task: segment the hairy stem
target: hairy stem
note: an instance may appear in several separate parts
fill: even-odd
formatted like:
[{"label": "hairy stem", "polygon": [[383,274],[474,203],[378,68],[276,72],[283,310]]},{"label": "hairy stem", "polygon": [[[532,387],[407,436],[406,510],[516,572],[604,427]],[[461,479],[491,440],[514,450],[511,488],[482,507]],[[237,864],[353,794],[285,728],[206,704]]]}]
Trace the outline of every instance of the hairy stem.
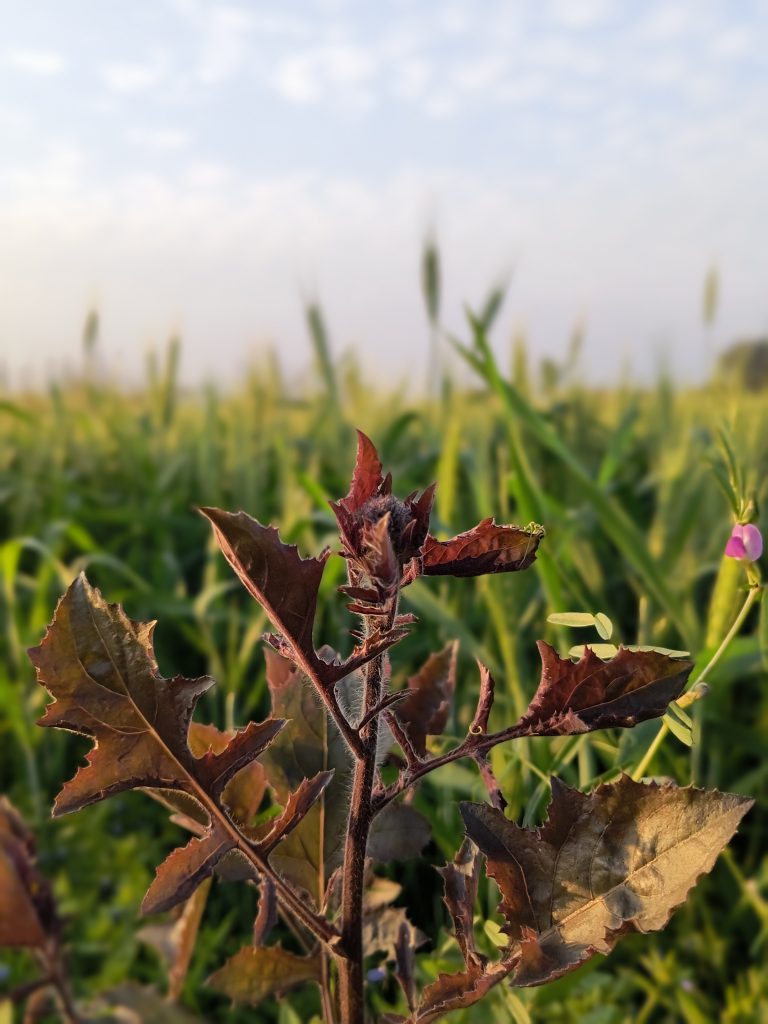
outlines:
[{"label": "hairy stem", "polygon": [[[363,746],[363,758],[355,765],[349,820],[344,854],[341,914],[341,942],[345,958],[339,961],[341,1024],[364,1024],[364,988],[363,907],[365,860],[368,838],[373,816],[372,809],[372,798],[375,776],[379,726],[378,714],[365,717],[376,708],[383,696],[384,653],[378,655],[366,665],[364,700],[361,719],[365,724],[359,733]],[[383,622],[377,622],[373,616],[366,618],[366,635],[372,638],[378,633],[390,628],[396,613],[397,601],[393,598],[391,608]]]}]

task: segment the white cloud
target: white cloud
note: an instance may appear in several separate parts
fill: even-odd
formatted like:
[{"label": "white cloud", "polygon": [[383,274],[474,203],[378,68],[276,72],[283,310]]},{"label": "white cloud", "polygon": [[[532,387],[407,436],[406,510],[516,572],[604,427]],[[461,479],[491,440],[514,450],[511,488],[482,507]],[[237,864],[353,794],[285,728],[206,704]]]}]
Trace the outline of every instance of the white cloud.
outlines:
[{"label": "white cloud", "polygon": [[60,54],[53,51],[28,49],[14,50],[7,54],[5,59],[7,64],[16,70],[31,75],[45,77],[51,77],[59,74],[66,68],[66,62]]},{"label": "white cloud", "polygon": [[239,71],[248,51],[249,35],[253,28],[253,22],[250,12],[243,8],[225,6],[215,8],[209,18],[201,61],[198,74],[201,81],[205,83],[216,83],[231,77]]},{"label": "white cloud", "polygon": [[106,63],[101,70],[102,78],[109,89],[116,93],[124,95],[133,95],[142,93],[152,89],[161,82],[165,74],[164,61],[157,59],[151,63],[123,62]]},{"label": "white cloud", "polygon": [[281,97],[291,103],[306,104],[317,102],[332,91],[346,106],[357,107],[370,103],[372,99],[368,84],[375,74],[377,67],[377,58],[373,51],[352,44],[336,43],[287,54],[279,60],[269,80],[272,87]]},{"label": "white cloud", "polygon": [[132,129],[127,132],[128,141],[138,146],[161,150],[176,151],[189,147],[191,140],[189,134],[181,129],[170,127],[164,128],[138,128]]},{"label": "white cloud", "polygon": [[553,24],[566,29],[582,29],[593,28],[602,23],[615,13],[615,5],[613,0],[550,0],[548,11],[549,17]]}]

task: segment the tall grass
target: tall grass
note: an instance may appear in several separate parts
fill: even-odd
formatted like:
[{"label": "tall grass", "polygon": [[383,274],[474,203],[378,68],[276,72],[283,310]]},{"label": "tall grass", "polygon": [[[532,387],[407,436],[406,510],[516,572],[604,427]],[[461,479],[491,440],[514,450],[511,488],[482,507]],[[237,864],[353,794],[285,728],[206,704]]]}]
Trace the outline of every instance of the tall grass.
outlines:
[{"label": "tall grass", "polygon": [[[66,914],[78,985],[85,993],[128,976],[156,979],[159,967],[135,936],[137,904],[171,832],[161,813],[131,795],[89,809],[74,823],[48,820],[48,808],[60,781],[71,774],[85,744],[35,729],[44,695],[34,684],[24,649],[38,640],[63,589],[81,569],[134,618],[157,618],[158,659],[165,672],[210,673],[219,681],[203,711],[220,724],[238,723],[267,711],[260,638],[265,622],[215,552],[196,505],[243,508],[310,553],[333,541],[334,529],[326,499],[345,493],[354,450],[354,425],[373,436],[403,493],[438,479],[435,529],[447,535],[494,513],[500,521],[543,522],[548,534],[532,572],[477,581],[415,583],[404,598],[425,626],[394,653],[394,673],[402,678],[451,637],[461,640],[461,673],[454,732],[466,727],[476,686],[475,657],[487,663],[498,680],[498,719],[519,715],[536,685],[535,639],[543,635],[562,650],[587,639],[546,622],[551,611],[602,611],[612,617],[619,640],[690,649],[703,664],[735,616],[743,597],[740,568],[721,556],[730,527],[729,509],[716,483],[717,432],[726,424],[740,463],[766,495],[768,404],[762,395],[677,390],[665,379],[652,389],[590,389],[570,367],[549,367],[542,381],[531,383],[530,354],[519,341],[508,373],[489,336],[503,293],[497,291],[467,324],[466,337],[452,340],[464,367],[461,386],[448,381],[419,403],[363,384],[360,369],[336,362],[319,307],[307,311],[319,367],[315,392],[289,395],[273,362],[266,360],[233,391],[181,389],[178,378],[179,342],[149,363],[144,389],[128,392],[100,378],[92,362],[98,327],[89,327],[89,361],[81,374],[42,393],[6,395],[0,403],[0,783],[40,831],[44,867],[53,877]],[[710,695],[695,706],[693,749],[668,736],[652,763],[652,772],[760,797],[734,849],[662,936],[628,943],[623,951],[542,991],[495,993],[487,1011],[496,1020],[623,1022],[629,1006],[638,1021],[753,1021],[768,1002],[768,986],[759,968],[768,936],[767,778],[768,702],[764,664],[768,642],[768,615],[760,628],[757,609],[712,675]],[[545,806],[551,772],[581,786],[635,765],[659,726],[649,723],[631,732],[544,740],[494,752],[494,764],[517,820],[537,822]],[[207,971],[248,929],[248,907],[235,905],[222,885],[209,913],[187,990],[189,1006],[231,1021],[241,1020],[198,988]],[[433,822],[435,838],[428,859],[437,864],[454,849],[458,832],[455,799],[482,796],[474,773],[456,764],[445,770],[439,792],[428,783],[418,803]],[[443,919],[439,889],[426,865],[407,867],[419,924],[435,941],[430,971],[451,964],[444,929],[437,933],[431,921]],[[344,647],[352,623],[335,591],[343,576],[343,561],[333,557],[323,582],[318,637]],[[435,366],[445,365],[449,341],[439,335],[437,297],[430,308]],[[424,278],[439,289],[438,264]],[[293,1020],[285,1003],[279,1020]],[[11,965],[21,977],[23,957]]]}]

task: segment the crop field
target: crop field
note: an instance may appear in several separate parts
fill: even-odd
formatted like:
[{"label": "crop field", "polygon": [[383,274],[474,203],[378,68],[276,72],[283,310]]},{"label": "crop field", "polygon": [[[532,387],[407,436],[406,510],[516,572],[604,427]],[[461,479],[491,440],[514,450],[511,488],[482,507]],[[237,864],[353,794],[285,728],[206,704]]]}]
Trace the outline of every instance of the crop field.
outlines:
[{"label": "crop field", "polygon": [[[89,750],[86,739],[35,725],[47,701],[25,652],[39,643],[60,596],[80,572],[135,620],[157,620],[155,650],[163,674],[211,675],[218,684],[203,696],[195,718],[225,728],[269,714],[262,637],[269,623],[223,560],[198,506],[246,511],[309,555],[335,544],[321,584],[315,640],[348,654],[354,621],[337,589],[346,580],[328,501],[347,494],[358,427],[373,439],[401,495],[438,482],[431,530],[445,538],[493,515],[498,523],[542,524],[547,532],[531,570],[472,579],[417,580],[403,593],[403,608],[422,624],[392,651],[392,686],[400,687],[430,654],[459,639],[456,699],[443,736],[429,740],[435,751],[466,732],[477,699],[479,658],[497,679],[494,713],[500,726],[521,716],[539,681],[538,638],[549,640],[563,656],[575,645],[604,642],[595,631],[547,621],[554,612],[604,613],[613,623],[612,643],[649,645],[691,652],[696,679],[730,631],[748,594],[744,566],[722,556],[734,519],[722,485],[736,476],[762,509],[768,505],[768,402],[765,396],[714,384],[688,391],[663,378],[654,387],[595,389],[574,361],[540,370],[523,344],[495,357],[485,340],[493,310],[471,322],[442,390],[429,400],[371,386],[355,361],[332,358],[317,309],[312,315],[317,369],[312,385],[297,393],[266,356],[234,389],[183,389],[176,378],[180,349],[174,344],[149,363],[143,386],[127,391],[99,372],[87,351],[83,367],[39,392],[0,396],[0,785],[36,837],[39,870],[51,882],[63,924],[67,970],[75,1000],[103,1008],[110,1002],[145,1006],[137,1020],[304,1023],[322,1012],[313,986],[251,1008],[232,1005],[204,982],[249,937],[257,907],[257,891],[214,878],[185,975],[173,984],[174,999],[156,1000],[168,990],[166,918],[141,919],[140,904],[160,861],[181,840],[166,808],[137,792],[125,793],[53,820],[52,799]],[[623,730],[529,740],[493,749],[492,764],[514,820],[535,826],[545,815],[552,773],[584,791],[625,771],[752,796],[756,801],[730,845],[660,934],[627,936],[617,950],[543,988],[496,987],[483,1004],[451,1015],[451,1022],[743,1024],[768,1020],[768,615],[758,599],[706,676],[708,691],[681,715]],[[402,885],[411,920],[426,934],[418,985],[460,966],[435,868],[452,857],[461,835],[458,800],[486,798],[474,765],[458,761],[425,779],[413,801],[433,830],[423,855],[385,870]],[[0,948],[0,1022],[18,1019],[2,996],[28,984],[38,970],[31,953]],[[389,965],[370,982],[372,1006],[381,1015],[403,1005]],[[478,939],[493,951],[496,888],[484,882],[480,895],[489,915]]]}]

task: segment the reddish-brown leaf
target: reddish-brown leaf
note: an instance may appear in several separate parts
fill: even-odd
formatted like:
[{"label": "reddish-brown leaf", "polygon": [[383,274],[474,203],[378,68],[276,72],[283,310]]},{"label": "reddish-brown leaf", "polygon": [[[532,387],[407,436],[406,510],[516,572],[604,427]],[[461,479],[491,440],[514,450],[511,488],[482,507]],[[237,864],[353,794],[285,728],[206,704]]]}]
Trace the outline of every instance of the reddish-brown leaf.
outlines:
[{"label": "reddish-brown leaf", "polygon": [[289,644],[296,658],[319,677],[325,678],[329,667],[318,656],[313,644],[313,629],[319,588],[325,564],[330,553],[327,548],[318,558],[301,558],[295,545],[283,544],[275,527],[263,526],[244,512],[232,513],[209,507],[200,510],[211,522],[216,538],[225,557],[246,588],[264,609],[272,623]]},{"label": "reddish-brown leaf", "polygon": [[417,673],[408,680],[410,695],[399,702],[393,712],[405,730],[415,751],[422,757],[426,755],[426,737],[430,735],[440,735],[447,724],[455,691],[458,642],[448,643],[440,652],[431,655]]},{"label": "reddish-brown leaf", "polygon": [[451,575],[457,577],[467,577],[526,569],[533,563],[539,543],[545,534],[543,528],[538,526],[520,527],[509,525],[497,525],[491,517],[482,521],[472,529],[445,541],[439,541],[429,534],[422,549],[422,571],[424,575]]},{"label": "reddish-brown leaf", "polygon": [[166,968],[168,976],[168,997],[174,1001],[179,999],[193,953],[202,917],[206,904],[210,887],[210,880],[202,883],[183,906],[179,906],[173,920],[166,923],[154,923],[147,925],[139,930],[137,937],[155,949],[161,958]]},{"label": "reddish-brown leaf", "polygon": [[348,810],[349,789],[353,765],[351,756],[337,729],[327,716],[313,689],[299,670],[269,648],[265,648],[268,685],[274,713],[288,720],[286,727],[260,758],[268,773],[269,783],[279,803],[285,808],[292,795],[306,779],[324,778],[324,773],[333,772],[333,777],[320,790],[316,799],[301,821],[270,855],[270,863],[290,881],[306,890],[317,906],[321,904],[328,878],[341,861]]},{"label": "reddish-brown leaf", "polygon": [[464,972],[456,974],[440,974],[436,980],[424,990],[421,1001],[409,1024],[430,1024],[451,1011],[466,1008],[476,1003],[508,975],[511,968],[510,964],[504,961],[500,961],[484,970],[479,964],[473,964]]},{"label": "reddish-brown leaf", "polygon": [[456,938],[468,968],[485,963],[485,957],[477,951],[474,933],[474,908],[477,895],[479,879],[479,861],[476,846],[465,838],[453,860],[438,870],[444,880],[444,901],[451,917]]},{"label": "reddish-brown leaf", "polygon": [[49,884],[36,867],[34,839],[20,815],[6,797],[0,797],[0,947],[41,947],[58,934],[60,926]]},{"label": "reddish-brown leaf", "polygon": [[290,793],[284,809],[280,815],[269,823],[269,830],[260,841],[260,847],[266,853],[272,850],[298,826],[329,784],[333,778],[334,770],[320,772],[311,779],[302,779],[296,790]]},{"label": "reddish-brown leaf", "polygon": [[467,834],[486,856],[487,873],[497,881],[502,895],[500,908],[511,943],[506,955],[518,961],[512,981],[515,986],[539,985],[577,967],[596,952],[608,953],[621,935],[629,931],[651,931],[663,927],[700,875],[709,871],[753,801],[744,797],[686,787],[636,783],[625,775],[616,784],[602,785],[586,796],[553,779],[553,797],[547,822],[538,830],[522,829],[488,805],[461,804]]},{"label": "reddish-brown leaf", "polygon": [[356,461],[348,495],[336,503],[348,512],[354,512],[360,509],[365,502],[378,493],[383,482],[382,465],[373,442],[362,431],[357,430],[358,440]]},{"label": "reddish-brown leaf", "polygon": [[168,680],[159,674],[151,646],[152,624],[133,623],[117,605],[109,605],[81,574],[68,589],[40,646],[29,652],[40,681],[54,698],[39,724],[73,730],[95,742],[84,767],[62,789],[53,812],[59,814],[79,808],[117,792],[135,788],[174,790],[186,797],[190,808],[200,805],[205,822],[198,838],[174,853],[163,863],[145,901],[146,910],[166,909],[187,897],[235,844],[234,833],[220,797],[246,766],[266,748],[285,723],[272,719],[237,732],[196,758],[189,746],[190,722],[198,698],[214,683],[209,677],[191,680],[178,677]]},{"label": "reddish-brown leaf", "polygon": [[[257,760],[252,760],[243,767],[228,781],[221,791],[222,799],[234,821],[241,825],[248,825],[259,810],[267,788],[266,772],[263,765]],[[248,729],[240,732],[233,730],[220,730],[213,725],[193,722],[190,727],[188,737],[189,747],[194,756],[199,759],[207,759],[210,765],[213,755],[222,755],[236,737],[246,737]],[[235,750],[243,750],[246,742],[241,739]]]},{"label": "reddish-brown leaf", "polygon": [[156,875],[142,902],[142,913],[147,914],[160,913],[187,899],[204,880],[210,876],[221,859],[236,846],[234,838],[215,821],[202,837],[194,837],[183,847],[176,848],[156,869]]},{"label": "reddish-brown leaf", "polygon": [[519,735],[546,735],[575,733],[613,727],[629,727],[643,721],[663,715],[669,703],[681,695],[692,668],[691,661],[674,659],[654,651],[640,652],[622,648],[610,661],[602,661],[588,647],[578,662],[560,658],[552,647],[540,640],[538,646],[542,662],[541,681],[528,710],[515,728]]}]

